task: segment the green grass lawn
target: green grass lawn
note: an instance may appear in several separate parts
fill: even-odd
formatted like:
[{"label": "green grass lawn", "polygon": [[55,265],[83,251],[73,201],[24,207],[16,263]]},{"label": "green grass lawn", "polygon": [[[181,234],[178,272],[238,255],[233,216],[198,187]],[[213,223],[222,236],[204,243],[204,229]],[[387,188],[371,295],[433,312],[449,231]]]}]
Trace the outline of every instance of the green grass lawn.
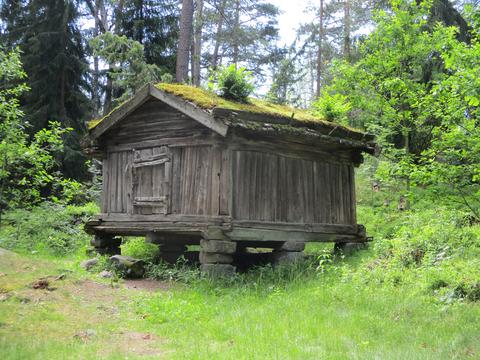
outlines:
[{"label": "green grass lawn", "polygon": [[[112,283],[80,269],[77,260],[32,258],[5,253],[0,256],[0,292],[3,296],[0,305],[0,350],[2,359],[109,359],[138,358],[209,359],[471,359],[480,357],[480,306],[478,302],[458,301],[447,305],[413,283],[392,286],[367,284],[349,273],[372,256],[371,251],[366,251],[347,259],[340,258],[329,264],[326,272],[300,265],[275,271],[264,269],[227,283],[196,280],[186,284],[163,282],[145,289],[142,282],[123,281]],[[34,290],[30,286],[37,278],[50,276],[50,284],[55,290]],[[58,274],[67,274],[64,280],[54,280]]]},{"label": "green grass lawn", "polygon": [[[66,206],[47,204],[29,210],[14,210],[5,214],[0,225],[0,248],[9,248],[19,254],[0,251],[0,359],[119,359],[146,358],[189,359],[480,359],[480,224],[473,222],[466,211],[439,202],[425,194],[412,201],[412,210],[399,213],[393,201],[395,194],[360,191],[358,217],[374,240],[369,249],[350,256],[331,256],[332,245],[309,244],[306,251],[312,256],[309,261],[288,266],[258,268],[227,281],[213,281],[202,278],[196,269],[180,266],[168,268],[154,263],[156,247],[138,238],[126,239],[121,252],[152,262],[149,274],[161,280],[132,281],[103,279],[97,274],[107,265],[103,260],[93,272],[87,272],[80,267],[90,237],[82,231],[82,222],[97,211],[96,205]],[[32,289],[32,283],[47,276],[52,290]],[[384,197],[392,197],[392,206],[384,207]]]}]

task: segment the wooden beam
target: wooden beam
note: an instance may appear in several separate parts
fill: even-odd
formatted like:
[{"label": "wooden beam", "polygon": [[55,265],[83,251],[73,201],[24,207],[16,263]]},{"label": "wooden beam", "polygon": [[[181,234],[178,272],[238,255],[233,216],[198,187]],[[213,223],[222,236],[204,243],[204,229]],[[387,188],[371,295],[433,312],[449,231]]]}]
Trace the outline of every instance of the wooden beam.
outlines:
[{"label": "wooden beam", "polygon": [[149,85],[146,85],[137,92],[135,96],[130,99],[126,102],[115,109],[102,120],[90,133],[91,139],[95,139],[99,137],[109,129],[131,113],[140,106],[148,100],[150,96],[150,89]]},{"label": "wooden beam", "polygon": [[358,230],[358,225],[329,224],[315,223],[299,223],[277,222],[258,221],[250,220],[232,220],[232,226],[235,227],[250,229],[278,230],[283,231],[288,231],[312,233],[337,234],[357,234]]},{"label": "wooden beam", "polygon": [[195,120],[210,129],[222,136],[226,136],[229,127],[220,120],[215,119],[212,115],[190,103],[175,96],[167,93],[157,88],[153,85],[149,85],[150,89],[150,94],[161,101],[174,108]]},{"label": "wooden beam", "polygon": [[342,234],[330,234],[313,232],[295,231],[273,230],[234,227],[232,231],[225,232],[226,236],[233,241],[267,241],[265,242],[280,241],[321,242],[365,242],[365,239],[356,235]]}]

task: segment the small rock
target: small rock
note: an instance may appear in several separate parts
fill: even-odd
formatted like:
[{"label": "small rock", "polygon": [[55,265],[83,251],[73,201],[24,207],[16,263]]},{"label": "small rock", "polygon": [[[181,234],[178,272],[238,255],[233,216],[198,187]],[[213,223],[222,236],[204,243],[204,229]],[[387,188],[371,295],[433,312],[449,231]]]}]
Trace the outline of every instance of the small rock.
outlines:
[{"label": "small rock", "polygon": [[49,287],[49,281],[46,279],[38,279],[40,280],[36,280],[33,284],[32,282],[32,288],[35,289],[48,289]]},{"label": "small rock", "polygon": [[88,271],[89,270],[93,268],[98,262],[98,258],[94,258],[87,260],[83,261],[80,265],[81,267]]},{"label": "small rock", "polygon": [[112,278],[113,275],[112,272],[104,270],[105,271],[100,272],[99,275],[100,277],[105,278]]},{"label": "small rock", "polygon": [[110,256],[110,260],[120,272],[121,272],[128,278],[140,278],[144,276],[145,270],[145,263],[143,260],[137,259],[131,257],[119,255],[115,255],[111,257]]}]

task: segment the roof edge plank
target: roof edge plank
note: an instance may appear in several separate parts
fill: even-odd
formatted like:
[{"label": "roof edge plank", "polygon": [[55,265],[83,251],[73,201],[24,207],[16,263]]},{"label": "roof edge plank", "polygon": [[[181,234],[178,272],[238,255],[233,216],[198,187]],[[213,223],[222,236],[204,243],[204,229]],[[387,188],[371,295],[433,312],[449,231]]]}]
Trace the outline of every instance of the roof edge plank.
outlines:
[{"label": "roof edge plank", "polygon": [[100,121],[90,132],[90,137],[94,139],[99,137],[103,134],[109,129],[130,114],[149,99],[150,95],[150,85],[145,85],[134,96],[113,110]]},{"label": "roof edge plank", "polygon": [[181,112],[202,124],[203,125],[222,136],[226,136],[228,130],[228,126],[219,120],[215,119],[212,115],[201,109],[196,107],[194,104],[187,102],[174,95],[169,94],[166,92],[158,89],[154,85],[150,84],[149,86],[150,90],[150,94],[155,98],[159,100]]}]

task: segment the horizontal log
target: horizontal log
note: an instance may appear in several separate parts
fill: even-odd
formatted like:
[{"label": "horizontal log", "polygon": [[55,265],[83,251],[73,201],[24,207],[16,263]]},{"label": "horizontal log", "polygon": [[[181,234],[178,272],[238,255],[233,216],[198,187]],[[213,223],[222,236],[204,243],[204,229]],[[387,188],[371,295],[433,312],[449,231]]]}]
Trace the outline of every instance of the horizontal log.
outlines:
[{"label": "horizontal log", "polygon": [[215,137],[211,136],[202,132],[197,132],[189,136],[167,137],[161,139],[155,140],[151,140],[135,142],[131,142],[123,144],[110,143],[108,147],[108,152],[112,152],[127,151],[134,149],[139,149],[163,146],[164,145],[172,147],[188,146],[211,145],[215,144]]},{"label": "horizontal log", "polygon": [[169,214],[165,215],[159,214],[148,215],[117,213],[101,213],[94,217],[93,217],[91,221],[106,222],[173,222],[171,223],[180,222],[188,223],[190,222],[205,223],[213,226],[216,225],[220,225],[225,223],[230,224],[232,218],[228,216],[216,216],[194,215],[179,215]]},{"label": "horizontal log", "polygon": [[233,230],[225,233],[232,241],[284,241],[319,242],[364,242],[365,239],[356,235],[342,234],[330,234],[314,232],[270,230],[234,227]]},{"label": "horizontal log", "polygon": [[[153,223],[151,222],[147,223],[123,222],[119,223],[111,222],[106,222],[101,225],[93,226],[86,225],[85,230],[89,233],[93,234],[98,233],[103,233],[121,235],[145,235],[149,233],[170,233],[179,235],[184,234],[190,234],[200,236],[208,228],[209,224],[201,223]],[[229,230],[226,226],[224,230]]]},{"label": "horizontal log", "polygon": [[358,225],[329,224],[315,223],[299,223],[277,222],[254,221],[248,220],[232,220],[232,226],[236,227],[261,229],[272,230],[294,231],[323,233],[328,234],[357,234],[358,229]]}]

